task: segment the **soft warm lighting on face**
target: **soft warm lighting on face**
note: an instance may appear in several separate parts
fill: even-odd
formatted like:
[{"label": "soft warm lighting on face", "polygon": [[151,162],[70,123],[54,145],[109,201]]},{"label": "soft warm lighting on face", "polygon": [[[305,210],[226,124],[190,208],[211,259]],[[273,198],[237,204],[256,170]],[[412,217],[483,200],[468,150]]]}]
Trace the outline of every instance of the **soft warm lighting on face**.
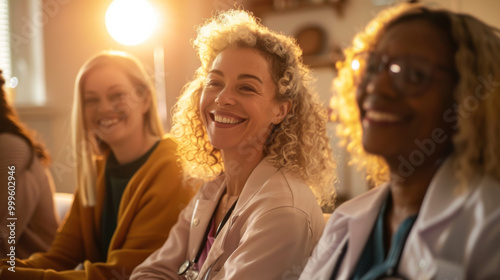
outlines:
[{"label": "soft warm lighting on face", "polygon": [[145,0],[114,0],[109,6],[105,16],[105,22],[108,32],[114,40],[125,45],[136,45],[146,40],[153,32],[157,22],[157,17],[151,5]]}]

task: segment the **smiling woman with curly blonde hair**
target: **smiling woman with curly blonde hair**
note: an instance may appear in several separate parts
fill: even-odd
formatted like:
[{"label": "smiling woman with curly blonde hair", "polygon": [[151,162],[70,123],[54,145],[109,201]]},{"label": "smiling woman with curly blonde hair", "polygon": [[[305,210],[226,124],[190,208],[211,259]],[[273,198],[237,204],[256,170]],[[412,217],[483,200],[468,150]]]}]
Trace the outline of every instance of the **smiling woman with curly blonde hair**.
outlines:
[{"label": "smiling woman with curly blonde hair", "polygon": [[[224,170],[220,150],[212,146],[202,121],[199,109],[200,98],[211,66],[217,55],[223,50],[232,46],[253,48],[259,51],[270,62],[273,81],[276,85],[276,99],[280,101],[291,100],[292,104],[288,114],[279,125],[275,127],[264,148],[264,152],[275,167],[285,168],[310,183],[322,203],[330,203],[334,194],[333,187],[334,164],[328,138],[325,132],[327,118],[325,109],[319,104],[317,94],[310,88],[311,74],[301,61],[301,50],[292,38],[272,32],[258,23],[256,18],[249,14],[241,11],[233,10],[219,16],[200,28],[194,45],[198,52],[202,65],[196,72],[194,80],[187,85],[175,107],[172,133],[180,140],[179,153],[184,161],[185,174],[196,178],[212,179]],[[255,151],[242,150],[250,156],[254,156]]]},{"label": "smiling woman with curly blonde hair", "polygon": [[317,94],[311,90],[309,71],[302,63],[300,49],[293,39],[273,32],[264,27],[249,13],[238,9],[219,13],[200,28],[194,44],[202,64],[176,104],[172,132],[179,140],[178,152],[186,175],[207,181],[179,218],[174,232],[164,246],[135,270],[132,279],[163,276],[173,280],[178,273],[190,279],[279,279],[290,273],[300,273],[304,261],[310,254],[323,229],[324,221],[318,202],[329,205],[333,198],[333,161],[326,130],[327,117],[325,108],[319,104]]}]

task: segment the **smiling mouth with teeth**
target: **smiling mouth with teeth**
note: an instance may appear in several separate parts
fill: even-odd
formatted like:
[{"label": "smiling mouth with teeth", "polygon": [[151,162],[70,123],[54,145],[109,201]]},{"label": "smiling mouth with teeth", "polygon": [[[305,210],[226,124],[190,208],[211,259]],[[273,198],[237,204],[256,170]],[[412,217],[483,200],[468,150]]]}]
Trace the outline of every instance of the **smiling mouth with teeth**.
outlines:
[{"label": "smiling mouth with teeth", "polygon": [[124,116],[123,116],[119,118],[109,118],[103,119],[99,121],[99,126],[103,127],[108,128],[116,124],[121,121],[126,117]]},{"label": "smiling mouth with teeth", "polygon": [[365,118],[372,121],[381,122],[390,122],[395,123],[393,122],[398,122],[402,121],[402,118],[396,115],[388,113],[376,111],[367,111],[365,115]]},{"label": "smiling mouth with teeth", "polygon": [[230,117],[226,116],[216,115],[214,113],[213,117],[214,121],[218,123],[225,124],[238,124],[243,122],[244,120],[237,119]]}]

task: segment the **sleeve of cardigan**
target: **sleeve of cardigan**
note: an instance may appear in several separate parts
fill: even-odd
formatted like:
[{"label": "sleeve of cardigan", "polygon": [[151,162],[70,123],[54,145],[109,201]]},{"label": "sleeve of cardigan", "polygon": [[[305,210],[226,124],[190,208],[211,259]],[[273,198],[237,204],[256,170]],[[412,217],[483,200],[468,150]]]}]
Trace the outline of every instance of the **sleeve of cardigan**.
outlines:
[{"label": "sleeve of cardigan", "polygon": [[[17,244],[32,217],[40,198],[40,190],[27,184],[26,171],[26,166],[33,155],[28,144],[21,138],[12,134],[2,133],[0,136],[0,182],[2,191],[0,193],[0,225],[0,253],[3,258],[9,253],[10,246],[14,245],[13,241]],[[9,242],[10,230],[7,226],[8,222],[7,218],[18,218],[15,221],[15,239]],[[8,209],[9,196],[13,199],[14,215],[10,216]],[[13,187],[14,195],[10,196],[8,190],[8,186]],[[15,166],[15,171],[14,169],[11,177],[9,173],[9,166]]]},{"label": "sleeve of cardigan", "polygon": [[[178,215],[192,196],[192,191],[188,188],[183,186],[180,170],[172,151],[172,154],[163,154],[158,162],[152,165],[139,181],[137,189],[131,193],[129,198],[125,196],[121,198],[130,201],[118,224],[123,223],[123,219],[130,219],[129,228],[122,231],[121,235],[115,232],[106,262],[92,262],[88,260],[84,261],[82,270],[72,270],[60,271],[49,269],[16,269],[15,273],[7,271],[7,267],[3,267],[0,273],[0,279],[67,280],[105,280],[110,279],[123,280],[128,279],[133,269],[164,243],[169,233],[171,227],[175,224]],[[83,251],[82,244],[76,241],[73,249],[73,242],[66,240],[65,244],[59,244],[57,257],[48,258],[51,253],[38,255],[36,260],[31,258],[26,261],[25,265],[38,267],[47,268],[52,266],[59,267],[54,262],[58,259],[65,259],[65,255],[70,255],[75,251]]]}]

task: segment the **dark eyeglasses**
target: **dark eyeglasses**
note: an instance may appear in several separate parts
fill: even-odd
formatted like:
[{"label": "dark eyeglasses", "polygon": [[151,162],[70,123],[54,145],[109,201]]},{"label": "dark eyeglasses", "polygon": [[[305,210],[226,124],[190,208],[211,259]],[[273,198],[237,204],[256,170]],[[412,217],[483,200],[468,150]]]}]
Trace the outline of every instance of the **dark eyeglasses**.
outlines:
[{"label": "dark eyeglasses", "polygon": [[442,71],[449,74],[454,75],[454,71],[448,68],[431,62],[422,57],[416,56],[389,57],[388,55],[375,52],[364,52],[355,55],[351,63],[352,70],[356,71],[355,78],[356,85],[360,87],[365,86],[375,76],[379,74],[383,71],[387,71],[392,79],[394,88],[399,92],[406,96],[415,96],[420,94],[426,90],[433,80],[436,71]]}]

